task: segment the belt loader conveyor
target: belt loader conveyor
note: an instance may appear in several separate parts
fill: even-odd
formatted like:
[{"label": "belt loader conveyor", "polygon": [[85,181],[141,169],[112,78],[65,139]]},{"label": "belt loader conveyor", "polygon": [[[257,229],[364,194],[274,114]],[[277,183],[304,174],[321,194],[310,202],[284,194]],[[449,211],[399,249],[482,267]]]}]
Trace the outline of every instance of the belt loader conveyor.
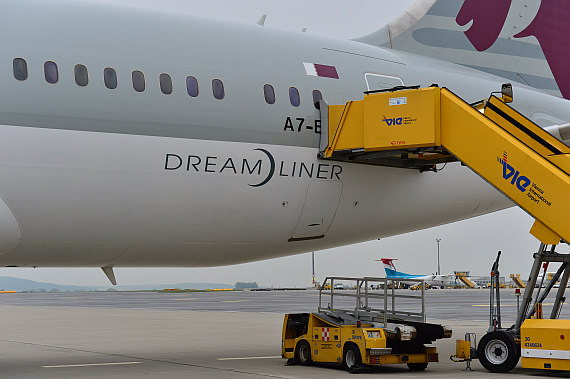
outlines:
[{"label": "belt loader conveyor", "polygon": [[[366,366],[381,366],[389,364],[405,364],[413,371],[425,370],[430,362],[438,362],[439,358],[436,348],[428,345],[441,338],[451,338],[452,330],[439,324],[426,323],[424,280],[419,280],[422,289],[420,295],[403,294],[395,291],[399,284],[417,284],[418,280],[403,279],[399,280],[380,278],[326,277],[319,291],[319,303],[317,312],[309,313],[290,313],[285,315],[282,332],[282,357],[288,359],[288,364],[310,365],[314,363],[341,364],[352,373]],[[336,291],[335,284],[342,280],[356,283],[355,287]]]},{"label": "belt loader conveyor", "polygon": [[[321,136],[320,158],[359,163],[417,169],[424,171],[437,171],[435,164],[459,160],[508,197],[535,219],[530,233],[542,242],[538,252],[534,254],[534,262],[515,323],[512,327],[503,329],[500,321],[499,282],[492,288],[491,303],[497,302],[496,311],[492,312],[489,331],[479,342],[478,349],[471,346],[469,341],[458,341],[458,356],[467,361],[477,357],[486,369],[493,372],[505,372],[514,368],[522,354],[522,367],[561,370],[570,370],[570,337],[570,320],[557,320],[564,299],[564,292],[570,278],[570,254],[555,253],[555,246],[562,241],[570,242],[570,203],[567,199],[570,192],[570,149],[565,145],[506,104],[512,100],[512,87],[503,84],[502,100],[492,95],[487,101],[469,104],[447,89],[435,86],[419,89],[419,87],[368,92],[363,100],[328,106],[321,101],[321,118],[325,127]],[[534,300],[533,293],[540,269],[544,262],[562,262],[561,267],[543,292],[538,291]],[[559,278],[560,284],[549,320],[531,320],[536,309],[542,309],[542,303]],[[498,278],[498,257],[493,270]]]}]

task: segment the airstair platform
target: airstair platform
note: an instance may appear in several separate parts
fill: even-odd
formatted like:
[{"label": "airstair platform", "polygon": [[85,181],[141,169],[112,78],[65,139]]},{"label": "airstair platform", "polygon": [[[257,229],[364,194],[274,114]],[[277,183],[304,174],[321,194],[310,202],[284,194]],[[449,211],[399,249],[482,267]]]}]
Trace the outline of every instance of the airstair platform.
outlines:
[{"label": "airstair platform", "polygon": [[526,288],[526,284],[520,279],[520,274],[510,274],[511,279],[513,283],[518,287],[516,288]]},{"label": "airstair platform", "polygon": [[512,92],[506,91],[501,98],[492,95],[486,100],[470,105],[448,89],[434,86],[426,88],[409,88],[386,92],[367,92],[363,100],[351,101],[343,105],[321,106],[324,131],[322,135],[320,158],[340,161],[431,171],[437,171],[437,164],[456,161],[460,161],[508,197],[535,219],[530,233],[546,245],[557,245],[561,240],[570,241],[570,203],[567,198],[570,193],[570,148],[506,104],[512,100]]},{"label": "airstair platform", "polygon": [[465,272],[455,271],[455,275],[456,279],[460,281],[464,284],[469,288],[476,288],[477,286],[474,282],[469,279],[467,273]]}]

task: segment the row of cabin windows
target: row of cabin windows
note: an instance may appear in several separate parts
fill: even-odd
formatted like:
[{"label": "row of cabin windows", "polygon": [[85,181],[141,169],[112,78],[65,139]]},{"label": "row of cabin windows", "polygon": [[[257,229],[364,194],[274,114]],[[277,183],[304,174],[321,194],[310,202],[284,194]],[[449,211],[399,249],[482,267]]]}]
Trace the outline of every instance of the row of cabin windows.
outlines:
[{"label": "row of cabin windows", "polygon": [[[272,85],[268,84],[264,84],[263,90],[265,101],[269,104],[273,104],[276,102],[276,98],[275,91]],[[299,92],[296,87],[289,87],[289,97],[291,105],[298,107],[301,101]],[[322,93],[318,90],[313,90],[312,93],[313,103],[315,108],[319,109],[319,101],[322,100]]]},{"label": "row of cabin windows", "polygon": [[[23,81],[28,78],[28,73],[27,62],[21,58],[15,58],[13,61],[13,75],[18,80]],[[46,61],[44,64],[44,72],[45,80],[49,83],[54,84],[59,81],[58,65],[52,61]],[[87,86],[89,82],[89,77],[87,67],[81,64],[77,64],[74,68],[75,83],[79,86]],[[132,71],[132,79],[133,89],[138,92],[144,92],[146,88],[146,83],[144,73],[138,70]],[[104,69],[103,75],[105,86],[109,89],[116,89],[118,81],[116,71],[112,68],[108,67]],[[173,90],[173,86],[171,76],[163,72],[159,77],[160,88],[162,93],[168,95],[172,94]],[[199,88],[197,79],[191,75],[186,78],[186,87],[188,95],[192,97],[197,97],[199,93]],[[220,79],[212,79],[212,90],[214,98],[220,100],[225,97],[225,91],[223,83]],[[276,101],[275,91],[272,85],[266,83],[263,88],[264,97],[267,104],[274,104]],[[289,87],[289,99],[292,106],[298,107],[301,101],[299,92],[296,87]],[[314,106],[319,110],[319,102],[322,98],[322,93],[318,90],[313,90],[312,94]]]},{"label": "row of cabin windows", "polygon": [[[27,62],[21,58],[15,58],[13,61],[13,71],[14,77],[18,80],[23,81],[28,78],[28,73]],[[46,61],[44,64],[44,72],[45,80],[49,83],[54,84],[59,81],[58,65],[52,61]],[[87,68],[81,64],[77,64],[74,68],[74,72],[76,84],[83,87],[88,85],[89,77]],[[138,70],[132,71],[132,79],[133,89],[138,92],[144,92],[146,88],[145,74]],[[105,85],[109,89],[116,89],[118,81],[116,71],[112,68],[108,67],[104,69],[103,76]],[[172,94],[173,90],[172,80],[170,75],[164,73],[159,76],[159,82],[162,94]],[[187,94],[192,97],[197,97],[199,93],[198,80],[194,77],[190,76],[186,78]],[[214,97],[219,100],[225,98],[225,92],[223,82],[219,79],[212,79],[212,89]]]}]

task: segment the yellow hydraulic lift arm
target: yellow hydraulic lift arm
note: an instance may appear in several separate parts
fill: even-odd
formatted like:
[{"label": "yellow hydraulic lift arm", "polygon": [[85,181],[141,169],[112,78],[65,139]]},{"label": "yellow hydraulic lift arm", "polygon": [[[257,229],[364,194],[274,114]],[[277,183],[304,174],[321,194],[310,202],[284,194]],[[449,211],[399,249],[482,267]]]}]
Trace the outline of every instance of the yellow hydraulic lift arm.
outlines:
[{"label": "yellow hydraulic lift arm", "polygon": [[460,160],[536,219],[530,233],[546,244],[557,244],[562,239],[570,242],[570,224],[567,219],[570,214],[570,204],[567,200],[570,193],[570,155],[567,147],[493,95],[486,103],[484,114],[445,88],[430,87],[426,88],[369,94],[362,101],[353,101],[346,105],[329,106],[329,139],[327,148],[320,156],[330,159],[407,168],[417,168],[421,171],[434,170],[437,163]]}]

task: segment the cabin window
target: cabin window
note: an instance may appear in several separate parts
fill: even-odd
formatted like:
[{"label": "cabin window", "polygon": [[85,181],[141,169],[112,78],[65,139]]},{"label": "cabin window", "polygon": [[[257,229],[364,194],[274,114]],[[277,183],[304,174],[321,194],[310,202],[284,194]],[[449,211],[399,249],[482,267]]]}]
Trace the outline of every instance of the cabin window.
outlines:
[{"label": "cabin window", "polygon": [[294,87],[290,87],[289,90],[289,94],[291,105],[298,107],[300,104],[300,97],[298,89]]},{"label": "cabin window", "polygon": [[88,72],[87,68],[83,65],[81,64],[77,64],[74,69],[75,79],[77,85],[82,86],[87,86],[88,82]]},{"label": "cabin window", "polygon": [[212,88],[214,97],[219,100],[223,99],[225,96],[225,92],[223,82],[219,79],[213,79],[212,82]]},{"label": "cabin window", "polygon": [[58,71],[58,67],[56,63],[52,61],[46,61],[44,64],[44,70],[45,80],[49,83],[54,84],[58,82],[59,76]]},{"label": "cabin window", "polygon": [[319,101],[322,100],[322,95],[320,91],[318,90],[313,90],[312,95],[313,99],[313,103],[316,109],[320,109],[320,106]]},{"label": "cabin window", "polygon": [[265,84],[263,90],[264,88],[264,93],[265,101],[269,104],[274,104],[275,102],[275,92],[273,86],[272,86],[269,84]]},{"label": "cabin window", "polygon": [[140,71],[137,70],[132,72],[132,81],[134,90],[138,92],[142,92],[145,91],[145,79],[144,74]]},{"label": "cabin window", "polygon": [[172,81],[170,75],[164,73],[160,75],[160,86],[162,93],[168,95],[172,94],[173,90]]},{"label": "cabin window", "polygon": [[198,82],[196,78],[192,76],[188,76],[186,79],[186,83],[187,91],[188,95],[192,97],[197,97],[199,93],[199,89]]},{"label": "cabin window", "polygon": [[13,74],[15,78],[16,79],[22,81],[26,80],[28,77],[28,72],[27,63],[24,59],[20,58],[15,58],[13,61]]},{"label": "cabin window", "polygon": [[116,71],[112,68],[108,67],[104,69],[104,80],[105,86],[109,89],[116,89],[117,87],[117,76]]}]

